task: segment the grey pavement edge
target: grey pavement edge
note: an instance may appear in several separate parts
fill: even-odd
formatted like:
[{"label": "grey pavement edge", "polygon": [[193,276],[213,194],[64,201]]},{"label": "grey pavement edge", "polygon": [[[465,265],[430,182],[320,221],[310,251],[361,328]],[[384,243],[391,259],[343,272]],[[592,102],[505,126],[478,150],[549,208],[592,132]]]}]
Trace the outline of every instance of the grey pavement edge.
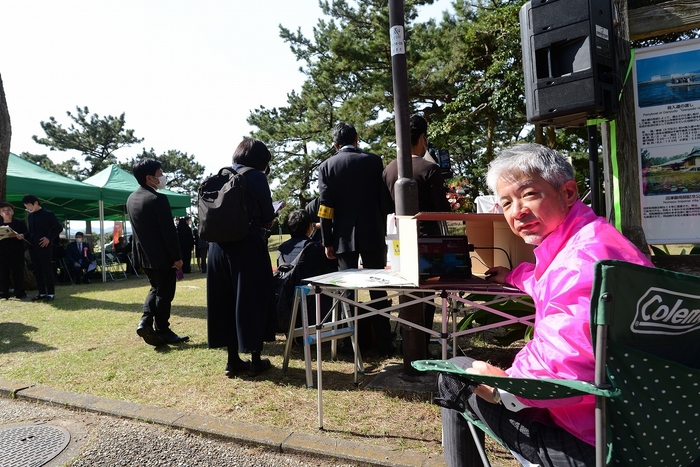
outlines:
[{"label": "grey pavement edge", "polygon": [[419,453],[398,451],[358,442],[298,433],[288,430],[268,427],[260,425],[183,412],[168,408],[158,408],[131,402],[114,400],[100,397],[69,392],[42,386],[26,384],[0,379],[0,396],[8,398],[22,399],[148,422],[183,429],[202,434],[217,436],[243,443],[263,446],[284,453],[302,453],[340,460],[387,467],[442,467],[446,465],[442,456],[434,457]]}]

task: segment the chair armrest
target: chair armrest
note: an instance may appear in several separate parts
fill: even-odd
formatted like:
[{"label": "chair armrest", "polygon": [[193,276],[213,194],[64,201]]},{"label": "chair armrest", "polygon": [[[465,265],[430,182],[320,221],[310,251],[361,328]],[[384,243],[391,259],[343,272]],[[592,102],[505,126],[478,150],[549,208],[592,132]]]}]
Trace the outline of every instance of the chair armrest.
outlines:
[{"label": "chair armrest", "polygon": [[495,387],[502,389],[512,394],[528,399],[554,399],[585,395],[593,395],[607,397],[617,397],[621,395],[621,391],[613,387],[597,387],[591,382],[546,378],[538,379],[518,378],[498,376],[492,376],[473,374],[447,360],[419,360],[411,362],[412,366],[420,371],[435,371],[455,374],[470,381]]}]

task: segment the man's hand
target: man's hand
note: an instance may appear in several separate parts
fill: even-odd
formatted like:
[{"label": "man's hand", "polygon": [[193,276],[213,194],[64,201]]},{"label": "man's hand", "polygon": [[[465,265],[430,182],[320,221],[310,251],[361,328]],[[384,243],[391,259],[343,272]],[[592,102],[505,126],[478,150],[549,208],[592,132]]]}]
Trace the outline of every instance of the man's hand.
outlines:
[{"label": "man's hand", "polygon": [[22,234],[12,234],[19,240],[24,240],[24,235]]},{"label": "man's hand", "polygon": [[510,273],[510,269],[500,266],[495,267],[487,269],[485,272],[486,279],[492,282],[496,283],[505,284],[505,280],[506,276]]},{"label": "man's hand", "polygon": [[334,247],[330,246],[329,247],[325,247],[325,253],[327,258],[331,260],[337,259],[336,258],[336,256],[334,252]]},{"label": "man's hand", "polygon": [[[473,361],[472,367],[465,369],[468,373],[484,375],[499,376],[507,376],[506,371],[482,361]],[[488,402],[496,404],[493,398],[493,387],[484,384],[480,384],[475,388],[473,392],[480,397]]]},{"label": "man's hand", "polygon": [[42,237],[39,242],[39,246],[43,248],[48,246],[50,244],[50,240],[46,237]]},{"label": "man's hand", "polygon": [[183,261],[181,260],[179,260],[175,262],[174,261],[173,268],[177,269],[181,269],[183,265]]},{"label": "man's hand", "polygon": [[74,265],[74,267],[81,267],[81,264],[77,262],[75,262]]}]

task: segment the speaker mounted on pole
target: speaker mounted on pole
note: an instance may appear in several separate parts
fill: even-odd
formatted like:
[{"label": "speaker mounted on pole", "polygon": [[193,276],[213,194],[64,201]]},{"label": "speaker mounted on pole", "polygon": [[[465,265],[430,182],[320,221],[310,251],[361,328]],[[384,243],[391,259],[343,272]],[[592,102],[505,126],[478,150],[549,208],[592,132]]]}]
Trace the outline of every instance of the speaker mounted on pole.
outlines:
[{"label": "speaker mounted on pole", "polygon": [[520,17],[527,119],[531,123],[565,127],[584,126],[589,118],[600,117],[610,117],[618,112],[618,98],[622,81],[615,56],[615,38],[612,0],[531,0],[521,7]]}]

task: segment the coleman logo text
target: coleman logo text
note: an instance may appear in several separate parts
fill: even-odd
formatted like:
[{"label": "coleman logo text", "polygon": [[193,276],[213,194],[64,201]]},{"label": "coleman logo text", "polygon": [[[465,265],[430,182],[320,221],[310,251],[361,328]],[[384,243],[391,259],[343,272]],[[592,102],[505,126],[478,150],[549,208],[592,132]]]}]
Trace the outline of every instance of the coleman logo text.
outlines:
[{"label": "coleman logo text", "polygon": [[631,325],[632,332],[640,334],[683,334],[700,328],[700,296],[674,292],[664,289],[652,287],[643,295],[637,303],[636,316]]}]

